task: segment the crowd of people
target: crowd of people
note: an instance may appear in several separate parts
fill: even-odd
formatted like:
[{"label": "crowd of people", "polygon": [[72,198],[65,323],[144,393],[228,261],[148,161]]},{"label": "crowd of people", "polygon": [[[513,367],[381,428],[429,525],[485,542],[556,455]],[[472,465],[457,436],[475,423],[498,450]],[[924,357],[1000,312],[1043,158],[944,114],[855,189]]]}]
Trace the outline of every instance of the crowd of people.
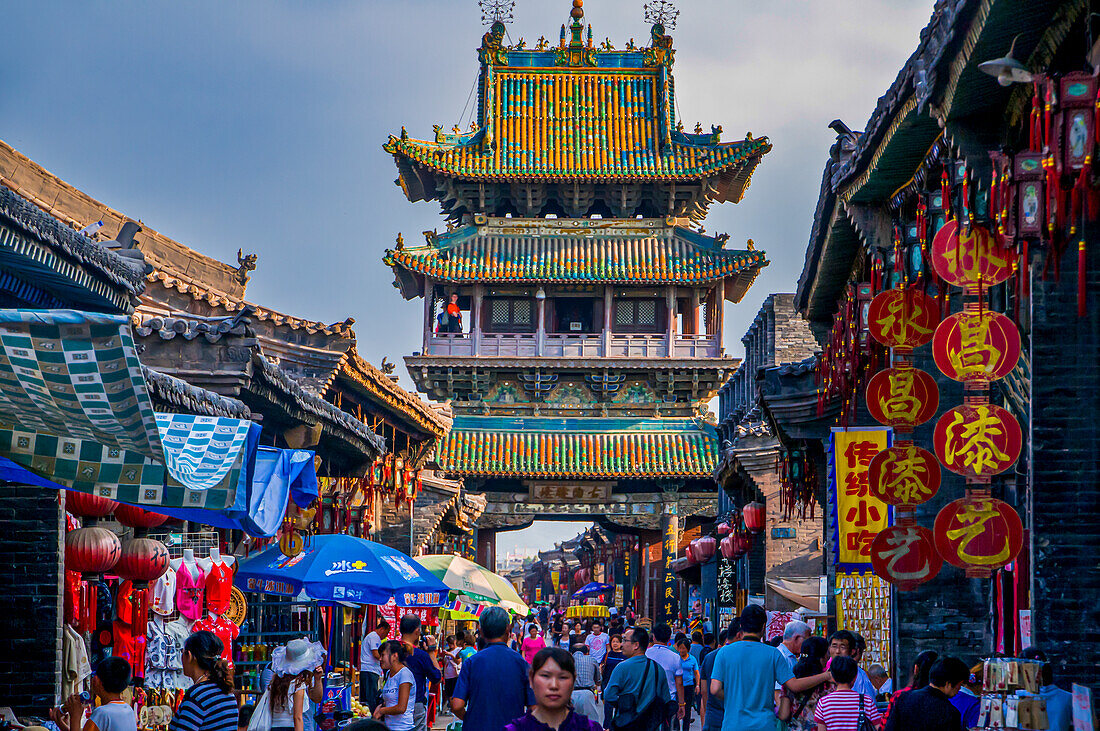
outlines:
[{"label": "crowd of people", "polygon": [[[977,725],[982,665],[971,668],[960,659],[925,650],[915,658],[905,687],[895,690],[882,666],[859,667],[866,644],[858,634],[841,629],[827,638],[813,635],[808,624],[792,620],[772,643],[765,640],[766,611],[752,604],[715,637],[703,626],[688,635],[685,627],[659,624],[651,629],[616,616],[606,628],[603,622],[514,620],[501,607],[486,608],[479,617],[477,637],[470,630],[445,638],[442,651],[414,614],[400,618],[399,640],[389,640],[390,624],[383,618],[362,637],[360,697],[373,716],[347,726],[348,731],[428,731],[429,705],[434,699],[469,731],[688,731],[696,714],[704,731],[906,731],[961,731]],[[254,706],[238,707],[229,666],[219,637],[203,630],[188,637],[183,652],[184,673],[191,681],[169,731],[308,731],[323,692],[324,651],[319,644],[299,638],[276,650],[262,680],[267,690]],[[137,731],[134,711],[121,697],[130,681],[130,665],[119,658],[107,658],[96,669],[91,686],[100,703],[82,723],[88,699],[73,695],[52,717],[62,731]],[[1028,648],[1024,657],[1042,661],[1042,689],[1051,731],[1072,729],[1071,694],[1054,685],[1052,666],[1042,652]]]}]

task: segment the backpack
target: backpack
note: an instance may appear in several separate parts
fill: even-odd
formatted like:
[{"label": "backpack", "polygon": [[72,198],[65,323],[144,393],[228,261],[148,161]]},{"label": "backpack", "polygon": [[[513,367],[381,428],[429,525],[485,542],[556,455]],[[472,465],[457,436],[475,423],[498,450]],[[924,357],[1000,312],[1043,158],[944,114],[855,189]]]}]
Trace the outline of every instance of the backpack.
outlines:
[{"label": "backpack", "polygon": [[[615,703],[616,712],[609,728],[613,731],[656,731],[663,728],[666,722],[668,709],[659,701],[659,693],[655,695],[654,700],[644,707],[638,708],[638,695],[633,690],[620,693]],[[656,663],[648,658],[638,690],[646,687],[649,674]],[[661,682],[661,671],[655,675],[655,682]]]}]

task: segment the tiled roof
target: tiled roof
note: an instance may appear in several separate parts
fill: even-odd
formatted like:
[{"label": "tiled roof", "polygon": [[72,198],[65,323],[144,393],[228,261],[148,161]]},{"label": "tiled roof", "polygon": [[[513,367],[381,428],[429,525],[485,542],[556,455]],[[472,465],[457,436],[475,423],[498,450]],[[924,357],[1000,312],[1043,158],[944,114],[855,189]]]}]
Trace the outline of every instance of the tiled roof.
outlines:
[{"label": "tiled roof", "polygon": [[668,227],[648,235],[585,233],[563,231],[556,235],[527,235],[515,236],[486,233],[474,225],[439,237],[435,246],[387,250],[384,260],[386,264],[446,281],[525,282],[594,282],[650,284],[711,282],[765,266],[766,258],[763,251],[727,250],[716,239],[701,236],[684,228]]},{"label": "tiled roof", "polygon": [[155,405],[183,413],[187,413],[205,416],[226,417],[241,419],[252,419],[252,414],[248,407],[240,401],[190,384],[183,380],[142,365],[142,370],[150,394]]},{"label": "tiled roof", "polygon": [[437,410],[418,396],[403,389],[385,373],[361,357],[353,346],[338,372],[346,376],[366,389],[378,400],[394,411],[405,416],[423,430],[434,437],[442,437],[449,425],[449,420]]},{"label": "tiled roof", "polygon": [[544,477],[610,477],[709,476],[717,463],[718,453],[717,437],[711,426],[691,420],[589,418],[585,419],[517,418],[458,416],[449,434],[441,442],[437,460],[445,471],[466,475],[498,475]]}]

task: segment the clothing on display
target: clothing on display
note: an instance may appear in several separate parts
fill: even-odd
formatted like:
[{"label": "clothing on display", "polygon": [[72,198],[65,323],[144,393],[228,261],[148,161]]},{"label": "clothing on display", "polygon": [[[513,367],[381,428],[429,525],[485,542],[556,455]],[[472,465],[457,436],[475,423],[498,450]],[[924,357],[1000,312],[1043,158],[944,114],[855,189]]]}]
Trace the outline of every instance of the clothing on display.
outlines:
[{"label": "clothing on display", "polygon": [[83,638],[74,628],[67,624],[63,628],[62,698],[67,698],[79,688],[84,679],[91,675],[92,671],[88,654]]},{"label": "clothing on display", "polygon": [[182,660],[183,645],[189,635],[189,629],[181,622],[167,622],[155,619],[148,624],[145,687],[150,688],[173,689],[184,689],[191,684],[190,679],[183,675]]},{"label": "clothing on display", "polygon": [[192,633],[205,630],[212,632],[223,642],[222,658],[228,661],[231,669],[233,665],[233,644],[240,631],[239,627],[224,616],[207,616],[194,623],[191,628]]},{"label": "clothing on display", "polygon": [[213,562],[206,576],[205,584],[206,600],[209,612],[216,614],[223,614],[229,609],[233,574],[231,567],[227,564]]},{"label": "clothing on display", "polygon": [[186,562],[182,562],[176,572],[176,608],[182,616],[190,620],[198,620],[202,615],[206,575],[197,564],[190,567]]},{"label": "clothing on display", "polygon": [[176,572],[169,566],[166,571],[151,587],[151,594],[152,598],[151,607],[153,613],[163,616],[168,616],[174,613],[175,609],[176,583]]}]

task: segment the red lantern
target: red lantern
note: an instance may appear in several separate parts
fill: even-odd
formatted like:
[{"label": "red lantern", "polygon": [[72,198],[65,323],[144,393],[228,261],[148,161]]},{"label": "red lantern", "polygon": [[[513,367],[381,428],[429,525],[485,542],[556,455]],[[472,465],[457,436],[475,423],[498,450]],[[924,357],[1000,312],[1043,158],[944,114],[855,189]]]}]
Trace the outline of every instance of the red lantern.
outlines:
[{"label": "red lantern", "polygon": [[897,506],[921,504],[933,497],[938,490],[942,480],[940,466],[933,454],[922,448],[912,445],[896,445],[880,452],[873,457],[868,468],[868,486],[870,494],[888,504]]},{"label": "red lantern", "polygon": [[752,536],[745,530],[738,529],[730,537],[733,554],[731,558],[737,560],[743,557],[751,550],[752,544]]},{"label": "red lantern", "polygon": [[903,591],[907,591],[935,577],[942,567],[943,560],[936,550],[932,532],[918,524],[890,526],[881,531],[875,538],[870,547],[871,560],[874,573]]},{"label": "red lantern", "polygon": [[728,535],[722,539],[719,544],[719,549],[722,557],[728,560],[734,560],[734,554],[732,536]]},{"label": "red lantern", "polygon": [[949,503],[937,515],[934,526],[936,548],[945,560],[954,565],[967,570],[967,576],[989,576],[993,570],[1003,567],[1014,560],[1023,546],[1023,527],[1019,516],[1011,506],[1002,501],[987,497],[967,497]]},{"label": "red lantern", "polygon": [[1021,338],[1015,325],[1007,316],[988,310],[978,312],[960,312],[948,317],[937,327],[933,343],[933,355],[939,370],[953,380],[966,382],[985,383],[1003,378],[1016,366],[1021,354]]},{"label": "red lantern", "polygon": [[727,522],[723,522],[717,525],[716,530],[719,536],[728,536],[732,531],[731,525]]},{"label": "red lantern", "polygon": [[123,525],[139,529],[146,529],[160,526],[168,520],[168,516],[148,511],[138,507],[125,504],[119,504],[114,513],[116,519]]},{"label": "red lantern", "polygon": [[714,537],[709,536],[705,536],[694,541],[695,547],[694,552],[700,563],[704,563],[714,556],[717,549],[717,543]]},{"label": "red lantern", "polygon": [[958,406],[942,415],[932,432],[935,452],[942,465],[951,471],[966,477],[985,480],[1008,469],[1018,458],[1022,449],[1022,434],[1019,424],[1013,415],[1001,407],[988,404]]},{"label": "red lantern", "polygon": [[118,561],[121,553],[121,545],[116,535],[110,531],[99,527],[85,527],[68,532],[65,541],[65,561],[67,570],[81,572],[80,626],[81,632],[90,632],[94,630],[97,611],[96,589],[95,585],[103,573],[114,567]]},{"label": "red lantern", "polygon": [[753,533],[757,533],[764,530],[766,521],[766,514],[764,504],[755,501],[746,505],[743,509],[743,515],[746,528]]},{"label": "red lantern", "polygon": [[115,569],[118,575],[133,582],[134,589],[131,599],[133,610],[133,635],[138,636],[145,636],[149,608],[148,585],[162,576],[168,568],[169,556],[167,548],[159,541],[142,537],[138,537],[127,541],[122,547],[121,555]]},{"label": "red lantern", "polygon": [[929,420],[935,415],[939,404],[939,393],[935,380],[927,373],[906,364],[898,367],[885,369],[877,373],[869,380],[866,390],[866,407],[874,419],[887,426],[912,428]]},{"label": "red lantern", "polygon": [[698,559],[695,554],[694,547],[695,541],[693,541],[685,547],[685,556],[687,560],[690,564],[697,564],[701,562]]},{"label": "red lantern", "polygon": [[881,292],[871,302],[868,317],[871,336],[880,343],[889,347],[904,349],[916,348],[930,341],[940,317],[938,305],[933,297],[916,288],[897,288]]},{"label": "red lantern", "polygon": [[66,511],[72,514],[83,517],[96,518],[104,517],[110,514],[119,507],[119,503],[112,500],[87,493],[69,489],[66,493]]}]

